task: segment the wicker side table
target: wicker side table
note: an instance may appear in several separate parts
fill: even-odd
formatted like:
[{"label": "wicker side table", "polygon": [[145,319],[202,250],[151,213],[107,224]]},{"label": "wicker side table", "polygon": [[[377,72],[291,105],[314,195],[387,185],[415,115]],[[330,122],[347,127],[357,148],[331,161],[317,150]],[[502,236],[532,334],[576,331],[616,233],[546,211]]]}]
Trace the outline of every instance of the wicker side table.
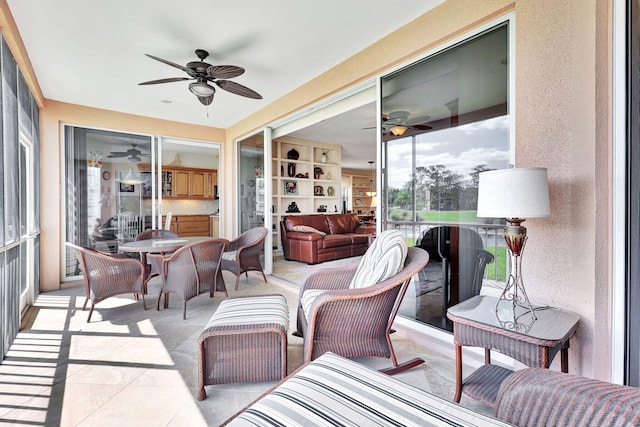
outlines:
[{"label": "wicker side table", "polygon": [[235,297],[224,299],[205,327],[198,339],[198,388],[196,396],[197,400],[203,400],[206,396],[205,385],[278,380],[287,376],[287,352],[288,308],[285,298],[281,295],[264,295],[260,296]]},{"label": "wicker side table", "polygon": [[[500,383],[513,372],[497,365],[491,365],[490,349],[496,350],[531,367],[549,368],[554,357],[559,351],[561,355],[561,370],[568,373],[568,352],[569,342],[578,327],[579,316],[572,312],[547,306],[535,308],[535,320],[528,311],[518,307],[514,310],[508,302],[502,302],[497,306],[497,298],[486,296],[475,296],[447,309],[447,317],[453,322],[456,359],[456,394],[453,401],[460,402],[462,390],[469,396],[486,404],[491,407],[495,407],[495,401]],[[462,346],[473,346],[485,348],[485,365],[476,370],[462,382]]]}]

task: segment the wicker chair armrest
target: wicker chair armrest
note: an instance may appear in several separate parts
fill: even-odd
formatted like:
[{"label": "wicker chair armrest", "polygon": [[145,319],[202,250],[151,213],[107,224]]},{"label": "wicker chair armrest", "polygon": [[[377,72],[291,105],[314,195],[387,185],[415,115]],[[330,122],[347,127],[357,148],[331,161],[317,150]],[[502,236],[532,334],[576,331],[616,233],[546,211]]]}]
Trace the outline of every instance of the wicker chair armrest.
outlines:
[{"label": "wicker chair armrest", "polygon": [[300,289],[299,297],[301,297],[304,291],[312,289],[334,290],[343,289],[347,289],[355,273],[358,266],[356,264],[346,266],[322,269],[312,273],[305,279]]}]

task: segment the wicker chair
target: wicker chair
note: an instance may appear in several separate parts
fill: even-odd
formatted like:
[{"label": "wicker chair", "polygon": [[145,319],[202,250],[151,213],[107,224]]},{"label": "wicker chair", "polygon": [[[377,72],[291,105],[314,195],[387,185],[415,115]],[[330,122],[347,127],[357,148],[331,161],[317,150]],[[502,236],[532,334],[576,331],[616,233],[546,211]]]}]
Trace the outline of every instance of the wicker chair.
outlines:
[{"label": "wicker chair", "polygon": [[177,250],[172,254],[162,259],[162,284],[155,309],[160,310],[160,299],[164,293],[164,308],[168,308],[169,301],[168,293],[173,292],[179,295],[183,300],[183,319],[186,319],[186,309],[187,301],[205,292],[209,292],[212,298],[215,291],[222,291],[228,296],[220,267],[221,256],[228,242],[226,239],[210,239],[189,244]]},{"label": "wicker chair", "polygon": [[74,249],[84,277],[86,296],[82,311],[86,310],[87,301],[91,300],[91,306],[87,321],[90,322],[95,304],[109,297],[127,293],[133,293],[137,299],[139,293],[142,297],[143,306],[146,311],[146,304],[144,298],[144,280],[145,270],[143,264],[138,260],[119,254],[113,255],[78,246],[68,242],[67,246]]},{"label": "wicker chair", "polygon": [[308,312],[308,319],[300,302],[297,315],[297,335],[302,335],[304,339],[304,363],[313,360],[328,351],[347,357],[371,356],[391,358],[394,367],[383,372],[393,374],[420,364],[424,361],[416,358],[399,366],[390,339],[391,327],[409,283],[413,276],[419,272],[427,263],[429,259],[428,253],[420,248],[409,247],[404,266],[398,273],[377,284],[357,289],[347,288],[357,269],[357,265],[320,270],[310,275],[305,281],[300,290],[299,303],[302,298],[304,292],[311,289],[320,289],[329,290],[316,297]]},{"label": "wicker chair", "polygon": [[268,231],[265,227],[256,227],[245,232],[237,238],[229,243],[222,257],[222,270],[226,270],[231,272],[236,275],[235,290],[238,290],[238,284],[240,276],[243,273],[248,276],[248,271],[260,271],[266,284],[267,281],[259,256],[262,250],[265,238],[266,238]]},{"label": "wicker chair", "polygon": [[[149,257],[148,261],[146,252],[140,252],[140,259],[145,267],[145,283],[149,281],[152,278],[162,273],[162,257],[166,252],[160,252],[158,257]],[[136,236],[135,241],[147,240],[151,239],[174,238],[180,237],[177,233],[162,229],[149,229],[140,233]]]}]

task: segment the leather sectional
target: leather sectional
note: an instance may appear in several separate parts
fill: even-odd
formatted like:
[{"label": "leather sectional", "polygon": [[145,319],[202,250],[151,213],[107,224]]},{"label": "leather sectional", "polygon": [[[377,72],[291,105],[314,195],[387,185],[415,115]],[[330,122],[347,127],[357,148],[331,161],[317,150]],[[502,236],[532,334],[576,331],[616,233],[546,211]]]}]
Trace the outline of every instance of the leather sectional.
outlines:
[{"label": "leather sectional", "polygon": [[285,260],[294,260],[312,264],[365,254],[369,244],[369,237],[372,231],[371,227],[361,227],[357,214],[311,214],[309,215],[291,215],[283,217],[280,224],[280,231]]}]

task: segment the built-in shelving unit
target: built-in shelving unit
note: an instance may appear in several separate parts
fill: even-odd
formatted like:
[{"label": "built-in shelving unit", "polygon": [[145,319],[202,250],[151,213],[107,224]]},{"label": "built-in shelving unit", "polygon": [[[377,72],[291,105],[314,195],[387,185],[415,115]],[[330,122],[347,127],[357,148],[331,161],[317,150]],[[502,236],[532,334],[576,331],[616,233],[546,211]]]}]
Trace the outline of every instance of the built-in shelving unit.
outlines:
[{"label": "built-in shelving unit", "polygon": [[[278,226],[282,216],[287,215],[322,213],[322,206],[326,209],[325,213],[341,212],[341,146],[287,137],[283,137],[273,142],[273,151],[272,168],[274,176],[272,177],[273,203],[274,244],[281,250],[281,245]],[[293,202],[300,212],[287,212]]]}]

